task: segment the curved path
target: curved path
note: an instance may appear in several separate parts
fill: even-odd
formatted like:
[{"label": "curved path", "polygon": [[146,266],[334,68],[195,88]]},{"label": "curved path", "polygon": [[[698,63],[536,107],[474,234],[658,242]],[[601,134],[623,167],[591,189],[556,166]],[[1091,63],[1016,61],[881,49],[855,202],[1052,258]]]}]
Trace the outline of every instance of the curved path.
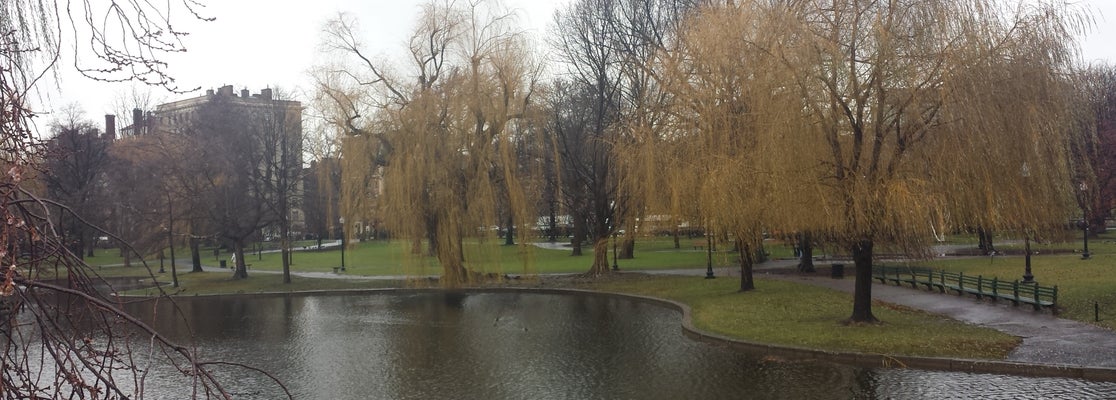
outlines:
[{"label": "curved path", "polygon": [[[873,283],[873,299],[948,316],[954,319],[1000,331],[1023,339],[1022,343],[1007,357],[1008,361],[1039,364],[1107,368],[1116,368],[1116,331],[1076,321],[1056,317],[1046,312],[1037,312],[1026,306],[1015,307],[1006,302],[994,302],[978,300],[971,296],[960,296],[904,287]],[[785,268],[796,266],[796,261],[777,260],[757,265],[756,276],[824,287],[850,293],[854,292],[854,278],[835,279],[819,274],[779,274],[765,273],[764,269]],[[689,270],[649,271],[644,272],[689,275],[705,275],[705,270]],[[739,271],[733,268],[717,268],[714,273],[721,277],[739,277]]]}]

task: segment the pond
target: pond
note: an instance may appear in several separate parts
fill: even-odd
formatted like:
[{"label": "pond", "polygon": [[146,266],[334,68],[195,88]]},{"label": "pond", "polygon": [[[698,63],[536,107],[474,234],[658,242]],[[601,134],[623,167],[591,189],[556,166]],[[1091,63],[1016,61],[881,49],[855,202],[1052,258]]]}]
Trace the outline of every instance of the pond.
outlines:
[{"label": "pond", "polygon": [[[1038,398],[1116,398],[1116,384],[1067,379],[893,369],[874,369],[815,362],[792,362],[747,354],[689,340],[680,329],[680,312],[657,305],[624,298],[570,294],[417,292],[402,294],[366,294],[195,298],[179,301],[187,319],[170,319],[168,309],[160,310],[155,326],[180,340],[190,340],[186,324],[193,328],[197,345],[206,358],[246,363],[274,373],[298,399],[874,399],[972,398],[999,399]],[[272,399],[281,396],[263,376],[244,370],[227,368],[218,373],[236,398]],[[185,395],[170,374],[154,373],[147,384],[150,398],[178,398]],[[150,319],[151,305],[134,305],[130,311]]]}]

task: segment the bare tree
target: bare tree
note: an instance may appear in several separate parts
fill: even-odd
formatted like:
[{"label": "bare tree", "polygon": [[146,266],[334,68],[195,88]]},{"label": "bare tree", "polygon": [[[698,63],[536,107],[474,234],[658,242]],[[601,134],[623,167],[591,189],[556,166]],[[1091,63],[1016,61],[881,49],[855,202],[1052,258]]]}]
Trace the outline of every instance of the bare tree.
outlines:
[{"label": "bare tree", "polygon": [[[257,122],[253,128],[262,143],[260,149],[263,153],[261,163],[263,187],[270,196],[266,196],[267,204],[275,217],[279,232],[284,283],[290,283],[291,244],[292,226],[297,210],[301,210],[303,181],[302,168],[302,122],[301,107],[294,108],[281,100],[289,100],[289,94],[279,90],[273,92],[274,100],[265,108],[260,110]],[[298,232],[304,230],[303,218],[299,217]]]},{"label": "bare tree", "polygon": [[[740,19],[753,10],[709,7],[687,19],[673,37],[671,51],[660,53],[651,72],[666,93],[668,117],[662,119],[663,128],[638,130],[635,145],[621,152],[634,182],[654,182],[643,186],[647,204],[701,221],[706,235],[730,235],[740,255],[741,291],[754,290],[752,268],[760,251],[764,229],[768,227],[767,214],[772,204],[767,197],[770,189],[764,181],[755,179],[755,174],[762,170],[754,153],[762,131],[752,120],[752,115],[765,109],[777,99],[753,97],[750,91],[763,90],[766,73],[757,67],[749,44],[768,34],[765,25],[742,24]],[[664,187],[669,196],[657,194]],[[726,31],[725,26],[740,26]]]},{"label": "bare tree", "polygon": [[1079,167],[1075,176],[1078,187],[1078,202],[1083,211],[1084,223],[1091,234],[1103,233],[1106,229],[1106,219],[1110,218],[1116,205],[1116,157],[1111,156],[1116,149],[1116,65],[1092,65],[1078,74],[1078,87],[1087,106],[1082,108],[1085,113],[1082,124],[1078,130],[1078,139],[1075,143],[1075,165]]},{"label": "bare tree", "polygon": [[580,254],[580,241],[587,239],[593,243],[595,257],[588,273],[601,275],[608,270],[607,249],[609,237],[627,226],[627,234],[623,241],[624,255],[631,258],[634,245],[635,220],[649,207],[642,197],[636,197],[622,184],[626,176],[619,171],[617,146],[647,132],[663,129],[665,114],[660,112],[664,93],[656,87],[652,66],[655,56],[664,51],[682,17],[696,6],[696,2],[677,0],[580,0],[555,14],[557,30],[551,41],[569,76],[555,94],[573,95],[562,108],[583,107],[577,114],[585,114],[589,118],[578,123],[577,118],[561,120],[564,111],[554,110],[551,132],[558,136],[556,142],[563,172],[563,193],[574,216],[574,254]]},{"label": "bare tree", "polygon": [[[28,107],[28,98],[42,77],[51,72],[63,49],[75,49],[79,71],[100,80],[136,80],[174,88],[159,57],[182,49],[179,39],[184,33],[173,30],[168,16],[193,13],[200,4],[193,1],[163,3],[160,7],[147,3],[108,4],[84,2],[63,7],[53,2],[17,0],[0,4],[0,163],[4,172],[0,177],[0,219],[8,222],[0,226],[0,301],[3,317],[0,323],[0,392],[4,398],[34,398],[38,399],[142,397],[146,372],[136,368],[139,363],[164,363],[190,377],[181,383],[193,389],[193,397],[229,397],[211,371],[215,363],[203,361],[192,348],[174,343],[118,308],[118,301],[95,288],[102,280],[65,245],[55,222],[58,211],[78,218],[71,209],[26,190],[26,179],[37,168],[41,149],[32,132],[33,111]],[[77,51],[78,45],[62,44],[66,32],[88,34],[89,53]],[[58,276],[66,276],[65,284],[56,284]]]},{"label": "bare tree", "polygon": [[[52,124],[53,137],[47,141],[44,179],[48,197],[67,205],[83,219],[100,224],[105,224],[108,195],[105,182],[109,161],[108,151],[112,138],[102,133],[93,122],[85,119],[82,111],[72,104]],[[72,218],[68,219],[61,213],[57,213],[62,220],[56,221],[62,233],[72,245],[72,251],[80,257],[93,256],[98,233]]]},{"label": "bare tree", "polygon": [[556,136],[557,150],[563,175],[563,193],[574,224],[573,255],[580,255],[582,240],[590,240],[594,250],[594,259],[588,272],[593,276],[609,272],[608,251],[608,238],[620,228],[619,179],[613,166],[612,147],[619,132],[623,76],[621,66],[624,56],[614,45],[615,38],[612,21],[619,13],[619,2],[610,0],[586,0],[573,3],[555,15],[555,24],[561,31],[553,37],[553,46],[557,48],[559,57],[570,67],[572,79],[568,82],[559,82],[553,94],[569,96],[552,100],[553,113],[551,131]]}]

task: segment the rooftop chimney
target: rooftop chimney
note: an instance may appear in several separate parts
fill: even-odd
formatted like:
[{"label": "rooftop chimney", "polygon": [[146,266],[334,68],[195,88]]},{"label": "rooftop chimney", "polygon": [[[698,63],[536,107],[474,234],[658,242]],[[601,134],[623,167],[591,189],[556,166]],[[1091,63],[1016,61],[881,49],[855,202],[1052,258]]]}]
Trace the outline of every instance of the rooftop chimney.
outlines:
[{"label": "rooftop chimney", "polygon": [[226,85],[224,86],[223,86],[218,89],[218,93],[219,95],[223,95],[230,96],[230,97],[235,96],[234,89],[232,85]]},{"label": "rooftop chimney", "polygon": [[142,129],[143,115],[143,111],[138,108],[133,109],[133,114],[132,135],[136,136],[140,136],[144,133]]},{"label": "rooftop chimney", "polygon": [[261,97],[266,100],[271,100],[272,98],[272,89],[268,88],[266,88],[261,90]]},{"label": "rooftop chimney", "polygon": [[110,141],[114,141],[116,137],[115,115],[109,114],[105,114],[105,133],[107,137]]},{"label": "rooftop chimney", "polygon": [[240,93],[240,97],[244,98],[248,98],[250,93],[248,89],[246,88],[244,89],[242,89]]}]

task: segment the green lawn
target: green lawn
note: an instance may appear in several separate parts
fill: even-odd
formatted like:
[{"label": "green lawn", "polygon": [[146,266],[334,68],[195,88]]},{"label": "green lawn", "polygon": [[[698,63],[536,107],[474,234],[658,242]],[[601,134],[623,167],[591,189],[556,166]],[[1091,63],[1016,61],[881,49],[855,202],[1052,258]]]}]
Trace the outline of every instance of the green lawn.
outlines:
[{"label": "green lawn", "polygon": [[[1074,250],[1080,251],[1083,246],[1081,241],[1049,243],[1033,246],[1032,250],[1039,253],[1032,256],[1032,275],[1041,285],[1058,286],[1061,312],[1058,316],[1094,324],[1094,303],[1100,306],[1100,325],[1116,330],[1116,232],[1110,232],[1090,240],[1091,260],[1082,260],[1079,253],[1065,253]],[[1010,280],[1021,279],[1025,269],[1025,259],[1022,255],[1011,256],[974,257],[943,259],[921,262],[911,262],[910,265],[921,265],[949,271]],[[1022,249],[1022,244],[996,245],[1000,249]]]},{"label": "green lawn", "polygon": [[[851,310],[851,294],[785,282],[759,279],[755,292],[737,293],[737,281],[730,279],[707,280],[690,277],[641,277],[634,279],[608,279],[576,286],[599,290],[646,295],[676,300],[690,305],[694,311],[694,324],[703,330],[751,341],[821,349],[904,355],[1001,359],[1019,342],[1018,338],[915,310],[878,303],[874,311],[884,324],[865,326],[848,326],[841,324]],[[317,279],[294,277],[292,285],[282,284],[280,275],[252,271],[280,270],[278,253],[247,256],[250,265],[249,280],[232,280],[229,272],[188,273],[188,265],[180,265],[180,287],[165,289],[178,295],[272,292],[372,288],[430,284],[418,279],[409,282],[359,279]],[[584,256],[571,258],[569,249],[551,250],[532,246],[503,246],[494,240],[490,246],[471,246],[467,258],[488,268],[514,274],[520,272],[583,272],[592,260],[592,250],[586,246]],[[439,273],[437,261],[427,257],[410,259],[409,245],[401,242],[372,241],[352,244],[345,252],[348,275],[422,275]],[[683,240],[681,249],[675,249],[671,238],[644,238],[637,242],[636,259],[619,261],[622,270],[677,268],[704,268],[707,252],[693,249],[693,240]],[[330,272],[340,264],[340,250],[330,249],[321,251],[299,251],[294,254],[293,271]],[[957,260],[941,267],[993,271],[997,273],[1021,273],[1010,258],[1000,257],[990,263],[984,258]],[[1056,264],[1077,261],[1070,256],[1036,257],[1035,272],[1040,278]],[[105,275],[145,275],[143,268],[103,267],[97,271]],[[775,257],[789,257],[791,249],[779,242],[769,241],[765,249]],[[713,257],[717,266],[735,263],[736,254],[722,247]],[[1098,254],[1098,259],[1085,262],[1101,266],[1109,256]],[[205,264],[216,265],[212,253],[206,253]],[[1072,297],[1070,289],[1063,289],[1065,303]],[[170,282],[170,274],[159,274],[159,281]],[[530,260],[525,268],[520,260],[524,254]],[[149,290],[141,290],[132,294],[155,294]],[[572,283],[554,283],[547,281],[547,287]],[[518,283],[532,287],[537,281]],[[1095,291],[1103,291],[1102,284]]]},{"label": "green lawn", "polygon": [[692,306],[695,326],[703,330],[752,341],[800,347],[897,355],[994,359],[1002,359],[1020,342],[1018,338],[989,329],[969,325],[944,317],[906,308],[877,303],[873,313],[884,323],[878,325],[848,326],[841,323],[851,312],[852,295],[827,289],[781,281],[758,279],[755,292],[737,293],[738,282],[731,279],[709,280],[691,277],[656,277],[647,279],[612,281],[586,284],[589,289],[636,294],[675,300]]},{"label": "green lawn", "polygon": [[[574,273],[587,271],[592,262],[593,250],[591,245],[583,246],[583,256],[573,257],[567,243],[560,251],[531,245],[503,246],[501,240],[492,239],[481,246],[474,240],[466,246],[466,257],[470,267],[487,271],[512,274],[555,273]],[[345,252],[346,272],[353,275],[377,276],[390,275],[432,275],[440,273],[440,264],[432,257],[411,255],[409,242],[380,240],[354,243],[350,243]],[[675,249],[671,237],[641,237],[636,240],[635,258],[618,260],[619,268],[626,270],[704,268],[707,263],[707,251],[693,247],[695,242],[706,243],[704,238],[680,238],[680,249]],[[329,272],[341,265],[341,251],[336,247],[328,247],[324,250],[314,250],[315,242],[298,242],[292,257],[292,271]],[[251,269],[279,271],[281,263],[278,253],[269,252],[260,254],[254,252],[256,245],[250,245],[246,252],[246,260]],[[737,256],[730,243],[717,246],[712,259],[714,266],[736,265]],[[123,263],[116,249],[98,250],[96,257],[86,259],[87,263],[94,266],[118,265]],[[791,258],[793,249],[779,241],[767,240],[764,248],[772,258]],[[214,267],[222,260],[229,261],[229,253],[223,252],[216,259],[211,249],[202,249],[202,263]],[[176,257],[181,261],[189,258],[188,249],[176,249]],[[149,258],[147,263],[158,266],[158,259]],[[170,265],[167,259],[163,265]]]},{"label": "green lawn", "polygon": [[[267,292],[291,292],[325,290],[343,290],[399,287],[404,286],[404,282],[390,280],[350,279],[327,279],[292,277],[292,284],[283,284],[281,274],[250,274],[249,279],[235,280],[231,278],[231,273],[223,272],[179,272],[179,288],[172,287],[169,273],[160,275],[158,279],[163,285],[164,290],[173,295],[182,296],[220,294],[258,293]],[[156,289],[142,289],[124,293],[130,295],[150,296],[159,294]]]},{"label": "green lawn", "polygon": [[[568,247],[558,250],[529,245],[505,246],[494,240],[482,245],[474,241],[466,245],[466,263],[472,269],[511,274],[558,273],[574,273],[587,271],[592,262],[593,252],[591,245],[583,247],[583,256],[573,257]],[[434,257],[416,256],[410,253],[410,244],[399,241],[369,241],[357,243],[350,243],[345,252],[346,273],[353,275],[379,276],[386,275],[440,275],[440,265]],[[707,253],[701,249],[693,249],[692,240],[683,242],[683,248],[675,249],[670,238],[648,238],[636,241],[635,259],[618,259],[619,268],[626,270],[666,269],[683,268],[705,268]],[[296,250],[292,256],[292,271],[331,272],[341,264],[341,252],[336,247],[324,250]],[[281,269],[281,261],[278,253],[246,254],[250,268],[277,271]],[[734,265],[737,256],[726,247],[714,252],[713,263],[717,266]],[[217,263],[210,254],[203,262],[209,265]],[[770,247],[778,253],[784,252],[780,245]]]}]

